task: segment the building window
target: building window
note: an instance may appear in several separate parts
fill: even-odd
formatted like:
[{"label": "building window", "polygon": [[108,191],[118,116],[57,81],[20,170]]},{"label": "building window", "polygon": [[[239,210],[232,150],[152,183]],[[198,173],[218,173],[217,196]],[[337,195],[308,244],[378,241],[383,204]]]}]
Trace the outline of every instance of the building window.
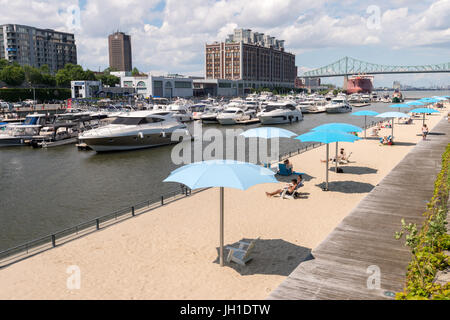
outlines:
[{"label": "building window", "polygon": [[192,88],[192,86],[191,82],[183,81],[175,81],[175,88],[184,88],[188,89]]}]

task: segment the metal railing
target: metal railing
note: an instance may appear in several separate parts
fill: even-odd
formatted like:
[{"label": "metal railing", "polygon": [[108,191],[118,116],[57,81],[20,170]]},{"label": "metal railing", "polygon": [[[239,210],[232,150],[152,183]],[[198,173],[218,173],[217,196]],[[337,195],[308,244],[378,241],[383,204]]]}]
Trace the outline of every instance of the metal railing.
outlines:
[{"label": "metal railing", "polygon": [[120,222],[143,214],[150,211],[161,207],[175,201],[206,190],[204,189],[193,191],[182,185],[180,191],[173,191],[157,197],[152,198],[129,207],[124,208],[108,214],[79,224],[43,237],[30,241],[18,246],[0,252],[0,269],[21,260],[56,247],[63,244]]}]

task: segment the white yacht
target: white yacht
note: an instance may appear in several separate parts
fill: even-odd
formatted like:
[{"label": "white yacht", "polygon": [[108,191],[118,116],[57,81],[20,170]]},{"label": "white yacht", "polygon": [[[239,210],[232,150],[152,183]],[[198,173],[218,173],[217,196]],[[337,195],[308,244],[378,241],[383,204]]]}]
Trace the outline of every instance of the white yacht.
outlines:
[{"label": "white yacht", "polygon": [[342,96],[339,96],[331,100],[331,103],[326,106],[326,112],[331,114],[340,113],[347,113],[352,111],[353,109],[352,108],[347,101],[346,97]]},{"label": "white yacht", "polygon": [[303,120],[303,116],[302,112],[300,108],[296,107],[294,103],[288,102],[274,102],[269,104],[257,115],[262,124],[283,124],[297,122]]},{"label": "white yacht", "polygon": [[110,125],[82,133],[79,137],[80,143],[84,143],[97,152],[122,151],[148,148],[178,143],[181,139],[172,142],[172,135],[176,130],[181,130],[182,137],[189,135],[189,131],[187,130],[186,126],[175,119],[172,112],[166,111],[161,111],[157,112],[153,111],[139,111],[137,112],[132,112],[118,116]]},{"label": "white yacht", "polygon": [[249,120],[256,117],[256,111],[254,110],[247,111],[242,108],[231,106],[230,106],[223,110],[217,117],[217,121],[222,125],[232,125],[237,124],[240,122]]},{"label": "white yacht", "polygon": [[170,111],[174,112],[174,118],[175,118],[181,122],[189,122],[194,120],[194,119],[193,115],[188,106],[181,104],[171,104],[173,105],[168,105],[166,108],[167,111]]},{"label": "white yacht", "polygon": [[219,115],[223,110],[223,108],[219,106],[212,106],[210,107],[209,107],[201,114],[200,119],[204,124],[217,124],[219,123],[217,119],[217,118]]},{"label": "white yacht", "polygon": [[361,103],[370,103],[372,100],[372,98],[370,94],[364,94],[362,95],[361,96],[361,100],[360,98]]},{"label": "white yacht", "polygon": [[54,117],[50,117],[44,114],[39,114],[35,113],[37,114],[28,115],[23,123],[24,124],[11,124],[6,126],[0,135],[0,147],[11,146],[22,146],[31,141],[34,137],[39,135],[40,131],[44,126],[49,124],[54,121]]}]

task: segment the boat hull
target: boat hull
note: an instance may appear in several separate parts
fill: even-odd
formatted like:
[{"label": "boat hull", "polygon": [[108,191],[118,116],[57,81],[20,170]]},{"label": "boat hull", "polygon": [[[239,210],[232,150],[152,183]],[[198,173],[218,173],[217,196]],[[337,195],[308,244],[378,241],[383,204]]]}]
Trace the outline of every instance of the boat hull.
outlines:
[{"label": "boat hull", "polygon": [[84,143],[96,152],[101,152],[124,151],[135,150],[151,148],[179,143],[187,134],[176,141],[172,141],[172,133],[166,133],[163,137],[162,133],[154,134],[145,134],[140,137],[135,135],[112,137],[84,138],[80,138],[80,143]]},{"label": "boat hull", "polygon": [[32,137],[3,137],[5,138],[0,138],[0,147],[7,147],[18,146],[22,146],[26,145],[25,141],[32,139]]},{"label": "boat hull", "polygon": [[287,124],[295,122],[298,122],[304,119],[301,117],[295,117],[291,119],[285,116],[261,116],[259,117],[261,124],[265,125],[274,124]]},{"label": "boat hull", "polygon": [[352,112],[352,108],[346,107],[338,107],[336,108],[327,108],[326,112],[329,114],[333,114],[346,113]]}]

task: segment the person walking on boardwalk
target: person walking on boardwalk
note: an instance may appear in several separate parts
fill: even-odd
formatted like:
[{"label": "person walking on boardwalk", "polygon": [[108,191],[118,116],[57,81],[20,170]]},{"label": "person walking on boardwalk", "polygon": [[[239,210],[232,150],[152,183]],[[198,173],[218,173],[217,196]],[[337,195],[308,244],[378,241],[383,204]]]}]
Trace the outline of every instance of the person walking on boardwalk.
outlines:
[{"label": "person walking on boardwalk", "polygon": [[423,140],[427,140],[426,139],[429,133],[429,130],[426,124],[424,124],[422,128],[422,132]]}]

